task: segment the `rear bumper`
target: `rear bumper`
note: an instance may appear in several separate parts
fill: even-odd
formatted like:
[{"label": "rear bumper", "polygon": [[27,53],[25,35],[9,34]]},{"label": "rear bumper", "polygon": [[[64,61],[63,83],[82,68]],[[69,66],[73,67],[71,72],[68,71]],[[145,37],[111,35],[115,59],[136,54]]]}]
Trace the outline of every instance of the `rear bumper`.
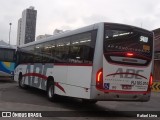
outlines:
[{"label": "rear bumper", "polygon": [[120,93],[122,94],[118,93],[119,94],[115,93],[111,93],[107,94],[109,93],[104,93],[104,100],[120,101],[139,101],[146,102],[150,100],[150,94],[124,94]]},{"label": "rear bumper", "polygon": [[118,92],[114,91],[107,92],[104,90],[98,90],[97,88],[93,87],[91,88],[95,90],[92,90],[96,92],[93,93],[92,91],[91,95],[91,99],[95,99],[99,101],[137,101],[146,102],[150,100],[151,91],[150,93],[150,91],[146,92],[122,92],[116,91]]}]

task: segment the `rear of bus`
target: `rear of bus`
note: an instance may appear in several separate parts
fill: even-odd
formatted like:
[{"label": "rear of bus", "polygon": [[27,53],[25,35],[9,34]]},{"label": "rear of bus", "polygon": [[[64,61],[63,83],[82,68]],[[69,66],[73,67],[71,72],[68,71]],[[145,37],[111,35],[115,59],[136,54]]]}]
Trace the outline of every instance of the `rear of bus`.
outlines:
[{"label": "rear of bus", "polygon": [[131,26],[115,24],[104,24],[103,50],[102,57],[103,55],[103,60],[98,63],[102,65],[96,71],[96,82],[95,86],[96,90],[96,96],[95,94],[96,99],[103,100],[112,100],[135,101],[148,101],[150,98],[151,89],[152,81],[153,77],[152,79],[153,45],[153,33],[149,31],[139,28]]},{"label": "rear of bus", "polygon": [[0,80],[13,80],[14,76],[15,61],[15,49],[1,47],[0,50]]}]

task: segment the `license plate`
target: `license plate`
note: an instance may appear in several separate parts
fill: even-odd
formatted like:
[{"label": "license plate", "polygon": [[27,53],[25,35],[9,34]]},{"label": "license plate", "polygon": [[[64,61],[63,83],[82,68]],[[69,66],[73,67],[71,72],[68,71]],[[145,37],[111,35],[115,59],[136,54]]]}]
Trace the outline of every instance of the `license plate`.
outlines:
[{"label": "license plate", "polygon": [[133,87],[130,85],[122,85],[122,89],[129,90]]}]

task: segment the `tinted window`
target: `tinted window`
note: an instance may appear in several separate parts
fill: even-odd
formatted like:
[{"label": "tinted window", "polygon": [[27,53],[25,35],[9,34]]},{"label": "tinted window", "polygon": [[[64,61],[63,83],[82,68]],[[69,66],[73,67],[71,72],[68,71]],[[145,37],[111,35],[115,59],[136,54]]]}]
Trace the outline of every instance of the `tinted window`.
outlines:
[{"label": "tinted window", "polygon": [[[93,61],[94,50],[96,37],[96,31],[91,31],[93,32],[88,32],[71,36],[64,38],[59,39],[43,43],[38,44],[33,46],[25,47],[27,48],[23,48],[19,51],[23,52],[23,54],[21,54],[21,62],[30,62],[51,63],[49,62],[54,63],[92,63]],[[32,61],[28,60],[32,58]]]},{"label": "tinted window", "polygon": [[[149,64],[152,58],[153,44],[153,36],[152,32],[147,31],[142,29],[134,28],[129,26],[113,25],[107,25],[105,26],[104,37],[104,45],[103,49],[104,55],[107,61],[110,62],[121,64],[134,65],[141,65],[139,66],[147,65]],[[128,54],[132,54],[134,56],[130,56],[129,60],[128,58]]]},{"label": "tinted window", "polygon": [[92,54],[94,50],[94,49],[91,45],[92,40],[91,39],[91,32],[87,33],[86,33],[73,36],[71,42],[69,54],[70,55],[69,58],[69,62],[78,63],[92,63],[93,59],[93,54]]},{"label": "tinted window", "polygon": [[111,52],[116,51],[122,52],[127,51],[128,53],[128,51],[140,54],[141,55],[151,58],[152,56],[152,45],[153,39],[150,35],[146,34],[143,33],[135,30],[130,31],[124,30],[106,30],[105,33],[104,47],[105,51]]},{"label": "tinted window", "polygon": [[9,49],[0,49],[0,59],[1,61],[12,62],[14,61],[15,50]]}]

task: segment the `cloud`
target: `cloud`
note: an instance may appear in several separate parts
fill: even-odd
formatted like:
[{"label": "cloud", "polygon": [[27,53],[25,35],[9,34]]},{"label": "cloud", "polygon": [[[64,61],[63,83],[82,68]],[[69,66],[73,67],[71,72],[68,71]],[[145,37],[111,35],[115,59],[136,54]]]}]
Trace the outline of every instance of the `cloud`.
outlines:
[{"label": "cloud", "polygon": [[16,45],[17,33],[17,29],[18,19],[21,17],[22,11],[30,6],[34,6],[37,11],[37,16],[36,35],[45,34],[52,34],[55,28],[62,29],[73,29],[87,25],[103,21],[120,23],[134,25],[140,27],[142,23],[142,27],[151,30],[160,27],[160,11],[159,13],[160,7],[160,0],[133,0],[135,1],[127,0],[1,0],[0,3],[1,4],[0,11],[1,16],[0,21],[0,26],[1,24],[0,30],[1,34],[0,36],[0,40],[8,41],[9,27],[9,23],[12,22],[11,43]]},{"label": "cloud", "polygon": [[87,17],[83,17],[83,20],[85,24],[92,24],[100,22],[105,22],[109,21],[107,22],[111,21],[111,19],[101,15],[94,15]]}]

